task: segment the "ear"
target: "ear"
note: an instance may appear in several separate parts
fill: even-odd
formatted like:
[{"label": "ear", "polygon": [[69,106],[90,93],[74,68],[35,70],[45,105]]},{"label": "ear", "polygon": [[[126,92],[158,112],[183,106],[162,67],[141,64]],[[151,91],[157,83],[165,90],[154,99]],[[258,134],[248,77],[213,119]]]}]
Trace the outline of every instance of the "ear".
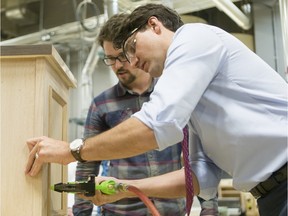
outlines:
[{"label": "ear", "polygon": [[155,32],[157,34],[161,33],[161,29],[163,26],[161,22],[159,21],[157,17],[153,16],[151,16],[148,20],[147,25],[148,23],[149,28],[151,28],[153,32]]}]

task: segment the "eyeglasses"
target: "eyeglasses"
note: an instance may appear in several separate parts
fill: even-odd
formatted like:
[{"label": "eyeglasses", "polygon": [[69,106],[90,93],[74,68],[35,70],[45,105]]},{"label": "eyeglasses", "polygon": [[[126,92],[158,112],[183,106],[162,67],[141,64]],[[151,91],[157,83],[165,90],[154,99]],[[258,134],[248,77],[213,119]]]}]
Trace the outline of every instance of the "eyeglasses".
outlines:
[{"label": "eyeglasses", "polygon": [[103,61],[107,66],[111,66],[115,64],[116,63],[116,59],[117,60],[122,63],[127,61],[127,59],[123,52],[118,55],[119,56],[113,57],[105,57],[103,60]]},{"label": "eyeglasses", "polygon": [[136,32],[140,30],[140,29],[146,25],[147,21],[146,21],[140,25],[140,26],[136,28],[132,31],[130,33],[124,41],[123,44],[123,52],[125,56],[129,63],[131,63],[131,61],[134,57],[135,59],[136,47],[136,41],[137,41],[135,37]]}]

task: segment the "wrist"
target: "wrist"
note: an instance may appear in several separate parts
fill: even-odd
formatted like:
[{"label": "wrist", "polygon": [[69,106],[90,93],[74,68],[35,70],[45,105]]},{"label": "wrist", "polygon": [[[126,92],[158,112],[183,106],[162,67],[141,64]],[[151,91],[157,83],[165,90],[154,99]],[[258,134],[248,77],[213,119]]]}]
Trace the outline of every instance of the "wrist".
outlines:
[{"label": "wrist", "polygon": [[[124,196],[125,194],[125,198],[133,198],[138,196],[133,192],[129,190],[125,190],[126,191],[123,191]],[[136,187],[134,183],[136,181],[134,180],[121,180],[121,183],[126,184],[124,185]]]},{"label": "wrist", "polygon": [[69,146],[71,155],[74,158],[73,161],[85,162],[87,161],[83,159],[81,153],[81,151],[83,147],[85,142],[84,143],[84,139],[76,139],[72,141]]},{"label": "wrist", "polygon": [[63,165],[68,165],[69,163],[76,162],[77,161],[72,154],[70,148],[69,149],[68,156],[65,158],[67,158],[67,162]]}]

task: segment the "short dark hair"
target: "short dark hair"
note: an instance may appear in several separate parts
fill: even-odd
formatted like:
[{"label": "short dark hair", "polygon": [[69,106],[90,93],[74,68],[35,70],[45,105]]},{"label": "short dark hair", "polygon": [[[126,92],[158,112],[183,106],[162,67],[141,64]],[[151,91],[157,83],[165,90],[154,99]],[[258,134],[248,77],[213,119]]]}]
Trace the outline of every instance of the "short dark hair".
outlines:
[{"label": "short dark hair", "polygon": [[[113,43],[116,48],[122,48],[122,44],[130,32],[141,25],[145,22],[147,22],[150,17],[153,16],[157,17],[157,18],[163,25],[165,27],[170,30],[174,32],[180,27],[184,24],[179,14],[174,10],[168,7],[161,4],[147,4],[137,8],[122,22],[121,29],[114,38]],[[145,27],[143,24],[143,28]]]},{"label": "short dark hair", "polygon": [[119,32],[121,26],[124,21],[128,16],[128,14],[122,13],[118,14],[116,14],[109,18],[105,24],[102,27],[97,38],[98,44],[102,46],[103,47],[104,40],[105,41],[113,42],[117,36],[118,35],[117,32]]}]

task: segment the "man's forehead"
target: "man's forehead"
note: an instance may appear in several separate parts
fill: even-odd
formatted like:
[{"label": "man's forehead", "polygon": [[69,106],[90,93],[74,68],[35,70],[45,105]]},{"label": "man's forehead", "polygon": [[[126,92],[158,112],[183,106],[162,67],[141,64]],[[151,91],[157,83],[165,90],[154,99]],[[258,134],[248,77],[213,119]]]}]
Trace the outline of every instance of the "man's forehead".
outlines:
[{"label": "man's forehead", "polygon": [[108,41],[104,41],[103,43],[103,47],[104,53],[106,56],[117,56],[122,54],[123,52],[121,47],[121,49],[117,49],[114,47],[112,42]]}]

